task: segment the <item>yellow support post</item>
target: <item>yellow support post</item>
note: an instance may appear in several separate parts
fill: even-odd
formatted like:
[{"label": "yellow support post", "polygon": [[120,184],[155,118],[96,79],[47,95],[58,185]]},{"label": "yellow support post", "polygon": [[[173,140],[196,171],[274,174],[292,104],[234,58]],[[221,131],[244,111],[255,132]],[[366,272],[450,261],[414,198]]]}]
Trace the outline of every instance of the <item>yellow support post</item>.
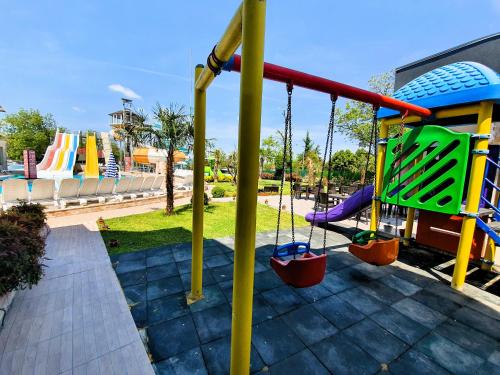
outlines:
[{"label": "yellow support post", "polygon": [[[205,147],[206,107],[206,93],[205,89],[198,89],[194,88],[194,127],[193,168],[192,225],[192,262],[191,285],[191,291],[187,299],[189,304],[193,303],[203,298],[202,291],[203,263],[203,226],[204,204],[204,173]],[[203,70],[203,65],[197,65],[195,69],[195,83]]]},{"label": "yellow support post", "polygon": [[[376,166],[376,176],[374,197],[380,197],[382,192],[383,186],[383,172],[385,160],[386,150],[386,144],[380,144],[376,146],[378,147]],[[370,226],[370,231],[376,231],[378,225],[380,214],[381,204],[380,200],[373,199],[372,204]],[[381,123],[380,135],[378,136],[382,139],[388,137],[388,132],[389,124],[384,120],[382,120]]]},{"label": "yellow support post", "polygon": [[436,112],[435,116],[438,120],[439,119],[464,116],[471,115],[475,115],[479,113],[480,109],[480,105],[476,104],[472,105],[466,106],[464,106],[456,108],[444,109]]},{"label": "yellow support post", "polygon": [[[231,57],[240,45],[242,36],[242,9],[243,5],[240,5],[234,15],[221,38],[215,47],[215,54],[219,60],[226,61]],[[200,74],[195,84],[196,89],[202,90],[200,89],[206,90],[215,77],[214,73],[206,66]],[[208,57],[214,66],[217,66],[211,55]]]},{"label": "yellow support post", "polygon": [[403,245],[405,246],[409,246],[410,244],[409,238],[410,239],[411,238],[413,230],[413,224],[415,216],[415,208],[409,207],[407,211],[407,213],[405,229],[403,241]]},{"label": "yellow support post", "polygon": [[244,0],[242,18],[242,48],[240,90],[240,105],[238,147],[238,173],[234,266],[232,320],[231,355],[231,375],[250,374],[250,364],[252,314],[254,279],[256,218],[261,120],[263,75],[266,0]]},{"label": "yellow support post", "polygon": [[[408,206],[404,236],[403,241],[403,245],[409,247],[410,243],[409,239],[411,238],[413,230],[413,226],[415,217],[415,208],[409,207]],[[419,161],[421,161],[423,156],[421,154],[414,162],[415,166]],[[414,178],[417,178],[420,173],[417,173]]]},{"label": "yellow support post", "polygon": [[[478,212],[481,191],[486,161],[486,154],[474,153],[472,160],[472,165],[469,179],[468,190],[465,209],[466,212],[472,214],[471,216],[464,216],[453,275],[452,283],[452,287],[458,290],[462,290],[465,280],[472,241],[476,225],[476,217],[472,215]],[[490,134],[492,121],[493,103],[489,102],[481,102],[478,115],[477,134]],[[488,139],[476,139],[474,149],[479,151],[488,149]]]}]

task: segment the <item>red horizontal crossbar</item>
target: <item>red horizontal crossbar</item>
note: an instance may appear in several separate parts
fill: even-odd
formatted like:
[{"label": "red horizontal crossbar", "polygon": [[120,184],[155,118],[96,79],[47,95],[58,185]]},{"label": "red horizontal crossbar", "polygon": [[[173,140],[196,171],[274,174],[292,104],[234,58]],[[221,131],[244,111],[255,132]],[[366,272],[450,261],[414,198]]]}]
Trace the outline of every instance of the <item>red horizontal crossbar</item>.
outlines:
[{"label": "red horizontal crossbar", "polygon": [[[265,62],[264,65],[264,78],[275,81],[294,84],[293,85],[343,97],[372,104],[379,107],[383,107],[414,115],[426,117],[432,115],[429,109],[415,105],[383,95],[313,75]],[[235,54],[228,63],[224,66],[224,70],[241,72],[241,56]]]}]

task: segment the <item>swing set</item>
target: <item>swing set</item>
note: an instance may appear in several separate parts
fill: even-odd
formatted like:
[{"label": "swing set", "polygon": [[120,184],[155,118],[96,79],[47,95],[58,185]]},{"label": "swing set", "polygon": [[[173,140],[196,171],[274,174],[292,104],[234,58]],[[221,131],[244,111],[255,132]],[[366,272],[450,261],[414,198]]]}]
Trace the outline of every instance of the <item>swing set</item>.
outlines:
[{"label": "swing set", "polygon": [[[270,260],[270,265],[282,280],[287,284],[297,288],[311,287],[319,283],[323,280],[326,269],[327,260],[326,251],[326,225],[324,225],[324,237],[322,253],[318,255],[311,251],[311,242],[316,216],[319,206],[319,188],[315,195],[314,213],[308,242],[295,242],[295,235],[293,193],[292,188],[290,194],[290,205],[292,242],[279,245],[280,224],[286,165],[292,166],[292,92],[295,85],[331,94],[331,110],[320,176],[321,180],[325,173],[325,168],[328,163],[327,174],[328,180],[332,174],[332,166],[331,161],[335,120],[335,108],[338,97],[343,96],[351,99],[369,103],[373,105],[373,117],[365,169],[368,170],[369,162],[373,145],[376,160],[376,147],[378,141],[377,111],[381,105],[402,105],[398,103],[390,102],[394,99],[357,88],[268,63],[264,63],[264,78],[286,83],[288,98],[285,119],[284,139],[282,164],[281,168],[284,172],[281,179],[275,249]],[[378,233],[379,221],[375,230],[361,231],[353,236],[353,242],[349,247],[349,251],[355,256],[368,263],[379,266],[388,265],[397,259],[399,247],[399,238],[387,240],[381,238]],[[405,119],[411,109],[402,108],[401,123],[399,129],[397,154],[392,164],[392,171],[401,163],[402,153],[402,138],[405,126]],[[223,63],[222,70],[231,71],[241,71],[241,59],[240,55],[234,55],[227,63]],[[356,232],[359,224],[359,215],[357,215]],[[292,169],[289,167],[290,178],[292,182]],[[363,196],[366,183],[361,188]],[[374,199],[381,199],[376,193]],[[326,202],[326,212],[330,208]],[[358,212],[362,209],[360,205]],[[399,201],[399,191],[397,195]]]},{"label": "swing set", "polygon": [[[240,103],[238,145],[238,158],[239,174],[237,192],[233,286],[231,355],[231,374],[249,374],[255,252],[256,211],[259,159],[263,78],[285,83],[289,92],[290,104],[292,87],[300,87],[325,93],[331,96],[333,109],[338,97],[361,101],[372,105],[375,111],[382,107],[397,111],[404,115],[410,114],[427,118],[432,112],[428,109],[375,93],[320,77],[264,62],[264,43],[266,2],[262,0],[243,0],[221,38],[207,58],[206,66],[198,65],[195,70],[194,117],[193,206],[191,291],[188,297],[188,303],[195,303],[202,298],[203,254],[203,219],[205,135],[206,115],[206,91],[213,80],[224,70],[240,72]],[[281,278],[291,285],[308,286],[321,282],[326,268],[326,244],[321,255],[312,254],[310,244],[293,241],[276,247],[270,263]],[[333,116],[331,116],[328,141],[331,149],[333,130]],[[286,120],[291,145],[291,107]],[[291,146],[284,149],[284,155],[291,155]],[[242,50],[241,56],[234,54],[241,44]],[[279,258],[290,256],[296,258],[287,261]],[[377,165],[378,179],[382,167]],[[381,191],[375,191],[377,197]]]}]

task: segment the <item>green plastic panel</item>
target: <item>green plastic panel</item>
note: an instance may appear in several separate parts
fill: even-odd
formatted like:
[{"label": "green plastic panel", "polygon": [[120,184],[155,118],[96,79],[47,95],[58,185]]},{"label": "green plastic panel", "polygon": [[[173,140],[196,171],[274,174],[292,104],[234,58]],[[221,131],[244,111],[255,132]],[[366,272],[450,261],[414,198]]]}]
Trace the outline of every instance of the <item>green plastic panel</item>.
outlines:
[{"label": "green plastic panel", "polygon": [[427,125],[406,132],[403,138],[403,154],[400,166],[399,164],[398,139],[390,139],[387,144],[387,150],[384,170],[383,189],[381,199],[385,203],[450,214],[456,214],[460,212],[469,153],[470,133],[457,133],[441,126]]}]

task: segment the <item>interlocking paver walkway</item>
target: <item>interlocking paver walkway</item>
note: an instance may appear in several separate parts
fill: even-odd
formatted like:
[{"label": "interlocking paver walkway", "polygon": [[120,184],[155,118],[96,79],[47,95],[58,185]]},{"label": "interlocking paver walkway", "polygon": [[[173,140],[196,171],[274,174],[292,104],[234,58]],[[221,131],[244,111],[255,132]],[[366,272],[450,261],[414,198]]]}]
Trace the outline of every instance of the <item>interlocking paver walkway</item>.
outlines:
[{"label": "interlocking paver walkway", "polygon": [[[269,257],[272,252],[275,232],[257,233],[251,365],[251,373],[278,374],[376,373],[387,369],[394,374],[430,373],[435,374],[458,373],[500,373],[498,329],[500,323],[499,298],[468,285],[464,293],[455,292],[429,271],[413,267],[398,261],[387,267],[376,267],[361,262],[347,251],[348,238],[334,232],[327,232],[328,271],[322,283],[311,288],[297,289],[284,285],[269,266]],[[119,255],[111,257],[133,313],[137,326],[149,340],[148,344],[157,374],[228,374],[229,368],[234,239],[230,238],[205,241],[204,274],[204,300],[188,306],[185,297],[190,285],[190,244],[177,244],[138,252],[133,255]],[[313,237],[312,249],[322,247],[322,231],[317,231]],[[297,229],[296,238],[302,240],[308,237],[308,228]],[[290,242],[290,234],[283,234],[280,242]]]},{"label": "interlocking paver walkway", "polygon": [[0,374],[93,374],[154,374],[153,370],[131,315],[118,280],[114,272],[104,244],[95,223],[52,228],[47,240],[47,266],[45,275],[38,285],[18,292],[6,317],[4,326],[0,331]]}]

